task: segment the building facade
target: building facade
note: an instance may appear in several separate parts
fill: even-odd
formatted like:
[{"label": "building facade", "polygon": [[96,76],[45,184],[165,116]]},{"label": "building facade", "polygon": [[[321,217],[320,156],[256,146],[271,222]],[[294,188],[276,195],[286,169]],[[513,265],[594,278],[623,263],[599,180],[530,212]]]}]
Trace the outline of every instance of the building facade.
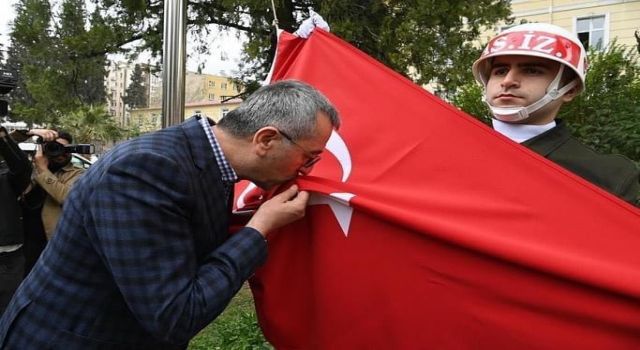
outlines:
[{"label": "building facade", "polygon": [[[110,62],[105,86],[107,94],[107,103],[109,112],[119,125],[126,128],[137,127],[142,133],[160,129],[162,124],[162,96],[163,90],[161,72],[155,73],[151,66],[142,63],[143,72],[143,79],[142,84],[146,87],[148,107],[133,109],[126,105],[123,99],[126,95],[126,91],[131,83],[131,79],[136,63],[120,62]],[[217,121],[229,111],[236,108],[242,100],[235,98],[242,91],[239,85],[235,84],[231,78],[222,76],[187,72],[185,76],[185,116],[190,116],[196,114],[204,114]]]},{"label": "building facade", "polygon": [[[185,106],[185,111],[184,115],[186,119],[196,114],[206,116],[216,121],[220,120],[223,117],[230,111],[238,107],[242,101],[236,98],[224,102],[214,101],[204,101],[188,103]],[[134,109],[130,110],[130,125],[138,128],[141,133],[145,133],[161,129],[162,125],[162,106],[153,106],[148,108]]]},{"label": "building facade", "polygon": [[[126,95],[126,91],[131,82],[131,78],[136,64],[135,63],[111,61],[107,69],[107,77],[105,81],[105,85],[108,110],[110,114],[120,126],[125,127],[129,125],[129,109],[123,99]],[[149,94],[152,83],[152,79],[157,80],[150,72],[150,67],[146,64],[141,64],[143,71],[143,75],[142,84],[148,87],[147,102],[149,99]]]},{"label": "building facade", "polygon": [[[231,78],[223,76],[186,72],[185,77],[185,118],[198,114],[205,115],[216,121],[220,119],[229,111],[238,107],[242,100],[236,97],[243,90]],[[159,75],[152,74],[149,81],[149,108],[130,109],[129,114],[129,126],[137,127],[141,133],[159,130],[162,124],[162,80]]]},{"label": "building facade", "polygon": [[[640,0],[609,0],[599,1],[577,0],[511,0],[511,6],[515,24],[524,19],[528,22],[541,22],[550,23],[560,26],[577,35],[586,48],[603,49],[615,39],[617,43],[630,47],[638,46],[636,35],[640,35]],[[504,26],[496,28],[496,32],[505,27]]]},{"label": "building facade", "polygon": [[[212,102],[220,102],[237,96],[242,90],[230,77],[206,74],[201,74],[193,72],[187,72],[185,75],[185,104],[196,103],[205,101]],[[162,106],[162,81],[158,76],[151,85],[150,92],[150,107]]]}]

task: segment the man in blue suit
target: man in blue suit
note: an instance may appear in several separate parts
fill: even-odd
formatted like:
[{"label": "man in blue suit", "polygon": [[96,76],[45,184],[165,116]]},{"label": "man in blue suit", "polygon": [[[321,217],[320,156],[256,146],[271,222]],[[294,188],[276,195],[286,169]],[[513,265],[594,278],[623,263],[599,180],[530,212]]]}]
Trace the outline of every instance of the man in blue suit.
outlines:
[{"label": "man in blue suit", "polygon": [[229,236],[228,231],[233,184],[239,179],[249,179],[266,190],[310,171],[339,121],[337,112],[324,96],[307,84],[294,81],[282,81],[260,89],[216,125],[206,118],[191,118],[182,124],[140,137],[117,146],[90,169],[76,184],[67,200],[55,234],[31,273],[19,288],[0,322],[0,349],[184,349],[194,335],[213,320],[225,307],[244,282],[267,257],[265,236],[271,231],[304,216],[308,194],[293,186],[263,204],[243,228]]}]

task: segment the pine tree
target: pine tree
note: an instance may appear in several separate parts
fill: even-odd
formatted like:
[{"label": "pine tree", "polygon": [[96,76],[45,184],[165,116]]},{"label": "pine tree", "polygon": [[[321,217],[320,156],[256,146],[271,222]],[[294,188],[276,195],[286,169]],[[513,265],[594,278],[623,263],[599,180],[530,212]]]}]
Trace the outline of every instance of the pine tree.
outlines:
[{"label": "pine tree", "polygon": [[130,85],[126,88],[126,95],[123,99],[124,103],[128,105],[131,108],[144,108],[148,107],[148,88],[145,82],[145,78],[148,74],[144,74],[144,70],[140,64],[136,64],[132,73]]},{"label": "pine tree", "polygon": [[[102,55],[87,55],[93,48],[91,42],[94,33],[85,29],[88,18],[85,6],[85,0],[63,0],[59,26],[56,32],[57,38],[60,42],[61,53],[59,61],[62,65],[65,78],[65,85],[71,88],[72,97],[78,105],[85,104],[102,104],[105,100],[104,78],[105,74],[106,58]],[[95,11],[92,15],[93,20],[97,20]]]},{"label": "pine tree", "polygon": [[18,76],[18,86],[12,91],[10,100],[13,119],[18,119],[28,122],[47,122],[55,120],[59,117],[56,102],[46,97],[51,91],[56,89],[57,72],[51,52],[55,47],[51,32],[51,22],[52,16],[49,1],[45,0],[20,0],[15,4],[16,16],[11,29],[10,40],[6,68],[11,70]]},{"label": "pine tree", "polygon": [[[48,0],[21,0],[15,6],[17,15],[13,25],[7,66],[18,74],[19,85],[12,94],[12,109],[15,118],[34,123],[55,125],[66,115],[83,105],[97,105],[105,103],[104,79],[106,66],[105,54],[96,54],[96,45],[100,45],[105,41],[92,26],[87,30],[88,17],[84,0],[64,0],[61,4],[61,10],[59,18],[53,18]],[[94,13],[91,18],[99,23]]]}]

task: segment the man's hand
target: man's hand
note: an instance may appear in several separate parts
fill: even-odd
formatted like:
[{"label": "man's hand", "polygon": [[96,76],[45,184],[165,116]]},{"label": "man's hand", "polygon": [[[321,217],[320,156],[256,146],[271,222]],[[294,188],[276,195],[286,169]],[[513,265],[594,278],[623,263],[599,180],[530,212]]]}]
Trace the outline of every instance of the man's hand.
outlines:
[{"label": "man's hand", "polygon": [[317,13],[310,9],[309,11],[310,17],[303,21],[298,29],[293,34],[297,36],[303,38],[308,38],[315,28],[315,26],[327,31],[330,31],[330,28],[327,22]]},{"label": "man's hand", "polygon": [[33,136],[37,136],[41,137],[44,141],[54,141],[58,138],[58,134],[56,131],[47,129],[32,129],[27,132],[27,135]]},{"label": "man's hand", "polygon": [[43,150],[43,146],[41,145],[37,145],[36,150],[36,152],[34,156],[33,161],[36,167],[38,173],[40,173],[47,170],[48,169],[49,161],[45,155],[44,157]]},{"label": "man's hand", "polygon": [[292,185],[291,187],[263,203],[255,213],[246,226],[254,228],[264,236],[266,237],[268,233],[292,222],[304,217],[307,203],[309,197],[309,193],[305,191],[298,191],[298,185]]}]

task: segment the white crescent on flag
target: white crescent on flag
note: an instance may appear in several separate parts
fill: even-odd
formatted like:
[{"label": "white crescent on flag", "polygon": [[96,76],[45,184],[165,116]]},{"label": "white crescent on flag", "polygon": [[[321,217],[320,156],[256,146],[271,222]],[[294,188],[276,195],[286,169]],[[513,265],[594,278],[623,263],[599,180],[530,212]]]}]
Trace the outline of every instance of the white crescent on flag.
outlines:
[{"label": "white crescent on flag", "polygon": [[[337,220],[345,236],[348,236],[348,231],[352,216],[353,210],[350,206],[349,201],[356,195],[351,193],[332,193],[328,196],[318,193],[314,193],[311,197],[308,205],[319,205],[324,204],[329,205]],[[346,144],[337,131],[333,130],[325,149],[330,153],[334,155],[340,165],[342,171],[341,182],[346,182],[351,173],[352,167],[352,161],[350,153]],[[257,187],[254,183],[250,183],[241,193],[238,197],[236,203],[236,207],[240,209],[246,206],[246,196]]]}]

